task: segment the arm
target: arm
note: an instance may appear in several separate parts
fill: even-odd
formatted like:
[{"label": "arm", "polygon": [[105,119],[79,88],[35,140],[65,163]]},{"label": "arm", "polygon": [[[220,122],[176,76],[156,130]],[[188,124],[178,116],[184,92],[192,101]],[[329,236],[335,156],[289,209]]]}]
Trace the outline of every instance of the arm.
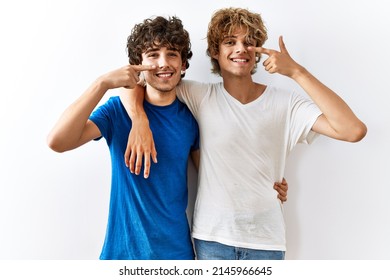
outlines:
[{"label": "arm", "polygon": [[49,134],[47,138],[47,141],[50,148],[57,152],[64,152],[78,147],[95,138],[100,137],[100,132],[96,125],[88,119],[92,111],[98,103],[106,91],[103,86],[99,81],[96,81],[87,89],[85,93],[66,109]]},{"label": "arm", "polygon": [[133,89],[122,90],[120,97],[123,104],[133,123],[130,133],[124,157],[126,165],[132,173],[139,174],[142,166],[142,162],[144,159],[144,177],[147,178],[150,173],[150,164],[151,166],[150,158],[152,158],[153,162],[157,164],[157,153],[154,142],[152,132],[149,126],[149,122],[143,107],[143,103],[145,91],[144,87],[138,86]]},{"label": "arm", "polygon": [[199,171],[200,154],[200,153],[199,149],[196,150],[191,152],[191,158],[194,165],[197,171]]},{"label": "arm", "polygon": [[257,48],[249,48],[261,53],[263,53],[269,56],[264,62],[265,70],[271,73],[278,73],[289,77],[296,81],[305,91],[317,105],[323,114],[317,120],[311,129],[318,133],[340,140],[355,142],[359,141],[366,135],[367,129],[364,123],[359,120],[345,102],[334,92],[322,83],[307,70],[292,59],[287,50],[281,36],[279,40],[280,51],[266,49],[261,47]]},{"label": "arm", "polygon": [[149,70],[150,66],[135,66],[129,65],[108,73],[100,77],[73,103],[66,109],[49,134],[47,140],[49,147],[55,151],[62,152],[76,148],[95,138],[99,137],[101,134],[96,125],[88,119],[93,110],[107,91],[107,90],[123,86],[130,87],[134,87],[139,80],[137,71]]}]

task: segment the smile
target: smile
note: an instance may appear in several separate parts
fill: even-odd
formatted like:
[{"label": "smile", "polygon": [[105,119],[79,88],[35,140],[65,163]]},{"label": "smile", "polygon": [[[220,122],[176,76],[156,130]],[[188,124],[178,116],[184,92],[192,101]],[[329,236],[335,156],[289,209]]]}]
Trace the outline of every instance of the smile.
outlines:
[{"label": "smile", "polygon": [[236,58],[234,59],[230,59],[234,62],[241,63],[245,63],[249,61],[248,59],[240,59]]},{"label": "smile", "polygon": [[163,78],[167,78],[173,76],[173,73],[158,73],[160,74],[156,74],[156,76]]}]

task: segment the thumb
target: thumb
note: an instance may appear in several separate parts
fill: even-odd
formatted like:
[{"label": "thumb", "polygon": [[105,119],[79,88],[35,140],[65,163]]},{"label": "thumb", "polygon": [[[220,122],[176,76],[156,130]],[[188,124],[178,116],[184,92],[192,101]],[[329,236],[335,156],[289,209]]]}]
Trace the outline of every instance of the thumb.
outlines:
[{"label": "thumb", "polygon": [[279,43],[280,51],[283,53],[287,53],[288,55],[288,51],[283,40],[283,36],[280,36],[279,39]]}]

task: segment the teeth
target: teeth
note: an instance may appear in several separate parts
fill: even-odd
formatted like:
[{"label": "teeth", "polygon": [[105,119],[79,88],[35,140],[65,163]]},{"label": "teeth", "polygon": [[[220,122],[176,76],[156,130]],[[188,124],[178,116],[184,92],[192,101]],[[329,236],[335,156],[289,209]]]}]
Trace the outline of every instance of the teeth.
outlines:
[{"label": "teeth", "polygon": [[173,75],[171,74],[157,74],[157,76],[162,77],[169,77]]},{"label": "teeth", "polygon": [[248,60],[244,59],[233,59],[234,62],[245,62]]}]

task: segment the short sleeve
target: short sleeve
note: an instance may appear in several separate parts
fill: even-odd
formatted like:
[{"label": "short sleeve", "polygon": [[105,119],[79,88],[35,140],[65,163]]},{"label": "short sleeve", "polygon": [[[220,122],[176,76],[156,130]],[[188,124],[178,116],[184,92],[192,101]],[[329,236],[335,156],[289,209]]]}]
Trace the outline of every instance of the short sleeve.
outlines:
[{"label": "short sleeve", "polygon": [[[110,110],[112,101],[110,98],[106,103],[100,106],[95,110],[94,111],[89,118],[90,120],[96,124],[100,131],[102,135],[107,141],[109,143],[111,140],[111,136],[112,134],[110,122],[111,118]],[[101,138],[98,138],[94,140],[98,140]]]},{"label": "short sleeve", "polygon": [[204,83],[188,80],[182,80],[177,88],[177,96],[179,100],[186,104],[194,116],[197,118],[199,108],[205,97],[209,93],[211,88],[210,84]]},{"label": "short sleeve", "polygon": [[315,103],[310,99],[303,96],[295,92],[293,92],[291,96],[290,103],[290,150],[298,143],[304,143],[309,144],[313,142],[319,135],[319,134],[311,130],[314,124],[318,118],[322,113]]}]

